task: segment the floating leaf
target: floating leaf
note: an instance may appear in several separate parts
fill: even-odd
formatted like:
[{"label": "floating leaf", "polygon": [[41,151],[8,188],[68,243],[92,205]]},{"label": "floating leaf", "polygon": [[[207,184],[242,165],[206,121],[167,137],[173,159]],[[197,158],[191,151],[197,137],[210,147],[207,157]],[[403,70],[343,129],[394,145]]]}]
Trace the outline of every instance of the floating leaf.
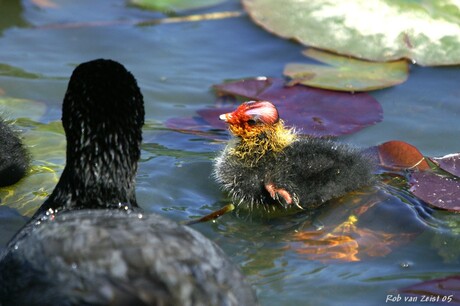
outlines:
[{"label": "floating leaf", "polygon": [[389,61],[405,58],[415,61],[422,65],[451,65],[460,63],[460,4],[453,0],[425,1],[362,0],[343,1],[325,0],[309,1],[287,0],[283,1],[275,0],[242,0],[243,4],[253,21],[273,33],[285,38],[293,38],[308,46],[334,51],[338,53],[375,61]]},{"label": "floating leaf", "polygon": [[204,222],[212,221],[229,212],[233,211],[236,207],[232,204],[228,204],[226,205],[220,209],[215,211],[200,218],[184,222],[183,224],[190,225],[191,225]]},{"label": "floating leaf", "polygon": [[28,118],[34,121],[38,121],[43,116],[46,111],[46,107],[45,103],[30,100],[22,99],[7,97],[0,97],[0,113],[4,119],[9,119]]},{"label": "floating leaf", "polygon": [[[460,178],[444,176],[442,176],[432,171],[430,166],[424,157],[417,148],[407,143],[400,141],[390,141],[369,149],[368,148],[367,153],[375,158],[378,163],[385,168],[400,170],[412,169],[422,171],[410,173],[410,192],[420,199],[434,207],[441,209],[458,212],[460,211]],[[446,164],[446,168],[452,172],[457,169],[458,157],[456,153],[439,159]]]},{"label": "floating leaf", "polygon": [[[282,80],[274,78],[260,78],[256,79],[248,79],[214,86],[219,95],[231,95],[253,100],[267,100],[273,102],[278,108],[280,115],[287,125],[296,127],[301,133],[319,136],[334,136],[353,133],[382,120],[382,109],[379,103],[371,96],[365,93],[352,94],[305,87],[300,85],[290,86],[285,86]],[[212,125],[218,117],[212,112],[202,112],[203,115],[213,113],[213,119],[203,117]],[[221,109],[220,114],[228,110]]]},{"label": "floating leaf", "polygon": [[287,64],[284,70],[284,74],[292,79],[291,84],[301,84],[319,88],[351,92],[360,91],[369,91],[393,86],[402,83],[407,79],[408,73],[408,63],[404,60],[381,63],[364,61],[332,54],[313,49],[307,49],[304,53],[305,55],[327,64],[331,66],[308,64],[301,64],[295,63]]},{"label": "floating leaf", "polygon": [[456,179],[448,177],[444,177],[431,172],[428,171],[424,172],[416,172],[412,174],[410,182],[411,186],[410,190],[414,195],[433,206],[442,209],[451,211],[460,212],[460,179]]},{"label": "floating leaf", "polygon": [[[165,126],[170,129],[182,133],[189,134],[198,136],[204,138],[215,140],[224,140],[228,139],[228,135],[226,133],[222,133],[222,131],[216,131],[215,128],[223,130],[226,129],[224,122],[220,122],[216,125],[211,125],[202,118],[197,116],[193,117],[175,118],[170,118],[165,122]],[[220,115],[220,109],[206,109],[202,110],[199,110],[199,112],[203,111],[212,110],[217,111]],[[209,115],[207,115],[209,120],[213,117]]]},{"label": "floating leaf", "polygon": [[450,154],[443,157],[437,158],[430,158],[430,160],[434,162],[436,164],[442,169],[458,177],[460,177],[460,153],[456,153],[454,154]]},{"label": "floating leaf", "polygon": [[167,12],[173,11],[193,9],[204,7],[211,6],[218,4],[225,0],[196,0],[192,1],[188,0],[130,0],[130,3],[145,9]]},{"label": "floating leaf", "polygon": [[401,141],[388,141],[376,147],[371,148],[367,151],[376,157],[381,166],[389,168],[404,169],[410,169],[427,170],[431,168],[424,157],[416,147],[405,142]]},{"label": "floating leaf", "polygon": [[30,73],[19,68],[14,67],[9,65],[0,63],[0,76],[11,76],[18,77],[26,79],[35,79],[43,77],[39,74]]},{"label": "floating leaf", "polygon": [[433,304],[430,302],[436,302],[440,304],[451,305],[460,305],[460,275],[455,275],[444,278],[435,279],[423,282],[398,290],[403,293],[408,293],[414,296],[418,296],[421,302],[422,297],[426,298],[431,298],[436,299],[425,304]]}]

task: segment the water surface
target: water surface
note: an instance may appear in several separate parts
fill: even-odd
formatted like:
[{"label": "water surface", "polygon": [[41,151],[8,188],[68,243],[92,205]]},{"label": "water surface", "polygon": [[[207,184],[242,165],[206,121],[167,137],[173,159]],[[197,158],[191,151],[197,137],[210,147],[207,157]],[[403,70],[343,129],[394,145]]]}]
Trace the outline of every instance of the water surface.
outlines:
[{"label": "water surface", "polygon": [[[194,116],[197,110],[214,105],[216,99],[210,87],[229,79],[257,76],[281,77],[284,66],[288,62],[305,61],[301,54],[303,47],[294,42],[280,39],[255,26],[246,16],[219,20],[138,26],[133,24],[137,21],[166,17],[159,13],[144,11],[128,6],[122,1],[68,1],[52,1],[58,5],[54,8],[38,7],[29,1],[0,2],[0,100],[10,100],[1,107],[1,112],[21,129],[33,156],[33,168],[29,176],[11,188],[0,189],[0,234],[2,247],[8,239],[35,210],[53,189],[64,166],[65,140],[59,121],[62,100],[71,72],[79,63],[96,58],[110,58],[121,62],[135,75],[145,97],[146,119],[142,157],[137,178],[138,201],[145,210],[158,213],[175,220],[185,220],[206,214],[226,204],[228,200],[211,177],[212,159],[226,143],[201,136],[185,134],[166,128],[164,122],[171,118]],[[459,227],[454,215],[430,209],[402,189],[377,185],[333,202],[314,216],[300,214],[270,218],[263,216],[248,216],[246,212],[228,214],[214,222],[196,225],[197,229],[218,243],[243,270],[256,290],[262,305],[382,305],[393,290],[421,281],[458,273],[460,256],[459,239],[451,229]],[[426,156],[439,156],[460,151],[460,103],[460,69],[456,67],[424,68],[412,65],[409,80],[403,85],[371,93],[384,108],[384,121],[340,140],[365,148],[393,139],[403,140],[417,146]],[[318,243],[317,233],[336,235],[326,241],[338,241],[340,229],[363,243],[354,258],[351,240],[349,258],[331,260],[333,252],[343,256],[339,249],[330,249],[321,256],[310,252],[325,246]],[[230,0],[216,7],[190,12],[198,13],[242,10],[238,1]],[[222,136],[226,131],[213,131]]]}]

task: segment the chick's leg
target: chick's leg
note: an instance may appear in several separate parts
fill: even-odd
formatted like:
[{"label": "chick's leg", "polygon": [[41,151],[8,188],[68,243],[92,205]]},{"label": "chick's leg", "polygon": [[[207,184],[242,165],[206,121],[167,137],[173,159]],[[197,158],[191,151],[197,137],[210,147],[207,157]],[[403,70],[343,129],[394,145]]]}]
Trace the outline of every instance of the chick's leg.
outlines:
[{"label": "chick's leg", "polygon": [[298,208],[303,209],[295,200],[294,202],[291,195],[289,192],[282,188],[277,188],[274,183],[265,183],[265,188],[273,199],[278,200],[279,200],[281,196],[281,199],[285,201],[283,202],[288,205],[292,205],[293,204],[297,206]]}]

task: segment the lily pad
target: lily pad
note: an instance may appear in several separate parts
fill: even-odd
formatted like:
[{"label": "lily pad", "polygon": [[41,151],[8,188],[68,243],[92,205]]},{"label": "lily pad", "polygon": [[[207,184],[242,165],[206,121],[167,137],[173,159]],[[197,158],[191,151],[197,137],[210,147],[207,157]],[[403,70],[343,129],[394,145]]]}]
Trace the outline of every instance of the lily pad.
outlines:
[{"label": "lily pad", "polygon": [[284,38],[295,39],[306,45],[360,58],[376,61],[390,61],[406,58],[423,65],[452,65],[460,63],[460,4],[453,0],[425,1],[361,0],[343,1],[325,0],[309,1],[287,0],[283,1],[275,0],[242,0],[243,4],[253,21],[260,25],[269,31]]},{"label": "lily pad", "polygon": [[404,60],[389,62],[372,62],[359,60],[313,49],[308,49],[303,52],[307,56],[331,66],[307,64],[293,63],[285,65],[284,74],[292,79],[291,84],[301,84],[319,88],[351,92],[360,91],[369,91],[393,86],[406,81],[408,74],[408,63]]},{"label": "lily pad", "polygon": [[437,158],[430,158],[430,160],[434,162],[436,164],[442,169],[456,176],[460,177],[460,153],[456,153],[454,154],[450,154],[443,157]]},{"label": "lily pad", "polygon": [[173,11],[193,9],[215,5],[220,3],[225,0],[196,0],[192,1],[188,0],[130,0],[130,3],[145,9],[156,10],[156,11],[169,12]]},{"label": "lily pad", "polygon": [[386,142],[375,147],[370,148],[367,152],[371,155],[375,157],[377,162],[382,166],[386,168],[401,169],[411,169],[426,170],[431,169],[425,158],[416,147],[412,145],[402,141],[396,141],[394,140]]},{"label": "lily pad", "polygon": [[9,76],[18,77],[26,79],[37,79],[41,77],[43,77],[39,74],[36,74],[27,72],[22,69],[6,64],[0,63],[0,76]]},{"label": "lily pad", "polygon": [[435,279],[423,282],[398,290],[403,293],[407,293],[418,297],[420,300],[422,296],[426,298],[430,298],[435,299],[430,302],[436,302],[440,304],[451,305],[460,305],[460,275],[455,275],[444,278]]},{"label": "lily pad", "polygon": [[[170,118],[165,122],[165,126],[170,129],[180,133],[189,134],[197,136],[204,138],[215,140],[224,140],[228,138],[227,134],[214,130],[217,129],[224,130],[226,128],[224,123],[219,121],[217,125],[211,125],[202,118],[203,117],[195,116],[194,117],[174,118]],[[197,112],[212,110],[210,111],[217,111],[220,115],[220,109],[204,109]],[[212,115],[207,115],[208,119],[212,119]]]},{"label": "lily pad", "polygon": [[416,172],[411,175],[410,182],[411,186],[410,190],[413,194],[427,203],[437,208],[456,212],[460,212],[460,179],[441,176],[429,171],[423,172]]},{"label": "lily pad", "polygon": [[[367,126],[373,125],[382,120],[383,112],[380,104],[371,96],[365,93],[352,94],[305,87],[300,85],[286,86],[281,79],[271,78],[257,78],[237,81],[214,86],[218,95],[226,95],[237,96],[252,100],[269,100],[277,106],[280,116],[288,126],[296,127],[301,133],[317,136],[337,136],[356,132]],[[215,124],[216,117],[214,112],[208,112],[213,114],[213,119],[208,119],[208,115],[203,118],[211,124]],[[220,114],[228,110],[221,108]]]},{"label": "lily pad", "polygon": [[46,110],[46,104],[41,102],[23,99],[14,98],[8,97],[0,97],[0,112],[1,116],[5,119],[29,118],[30,120],[37,121],[45,114]]}]

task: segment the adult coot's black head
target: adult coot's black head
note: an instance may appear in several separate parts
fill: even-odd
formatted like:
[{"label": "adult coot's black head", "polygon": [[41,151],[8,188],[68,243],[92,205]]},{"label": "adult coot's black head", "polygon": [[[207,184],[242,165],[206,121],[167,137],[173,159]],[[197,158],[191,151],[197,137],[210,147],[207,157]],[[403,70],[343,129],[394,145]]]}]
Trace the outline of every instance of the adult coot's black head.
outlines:
[{"label": "adult coot's black head", "polygon": [[140,153],[141,133],[144,117],[143,98],[133,76],[120,64],[107,60],[96,60],[78,66],[72,75],[64,101],[62,119],[67,138],[67,164],[53,193],[27,225],[17,233],[0,255],[0,305],[232,305],[256,305],[257,301],[253,292],[241,273],[231,262],[219,247],[196,231],[154,214],[143,213],[137,206],[134,191],[134,178]]},{"label": "adult coot's black head", "polygon": [[142,126],[144,122],[144,113],[143,98],[134,76],[120,64],[111,60],[100,59],[79,65],[72,74],[63,104],[62,123],[67,137],[66,165],[58,185],[51,196],[37,212],[36,216],[50,209],[101,208],[122,206],[137,207],[134,191],[137,165],[140,155],[140,146],[142,139]]}]

